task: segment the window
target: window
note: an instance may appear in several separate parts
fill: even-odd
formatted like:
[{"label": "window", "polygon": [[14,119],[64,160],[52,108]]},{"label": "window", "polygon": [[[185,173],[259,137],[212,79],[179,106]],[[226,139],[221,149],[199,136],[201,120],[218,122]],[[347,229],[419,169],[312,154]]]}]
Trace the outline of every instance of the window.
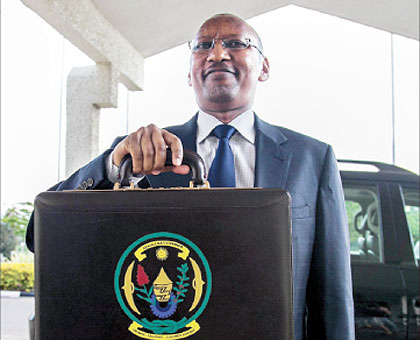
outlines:
[{"label": "window", "polygon": [[350,186],[344,185],[344,190],[347,214],[349,223],[350,241],[350,247],[352,260],[356,260],[372,262],[382,262],[383,257],[382,242],[382,228],[377,190],[375,186],[354,185]]},{"label": "window", "polygon": [[404,208],[411,237],[412,246],[416,260],[417,266],[420,261],[420,246],[419,223],[419,193],[417,189],[402,188],[402,190],[404,201]]}]

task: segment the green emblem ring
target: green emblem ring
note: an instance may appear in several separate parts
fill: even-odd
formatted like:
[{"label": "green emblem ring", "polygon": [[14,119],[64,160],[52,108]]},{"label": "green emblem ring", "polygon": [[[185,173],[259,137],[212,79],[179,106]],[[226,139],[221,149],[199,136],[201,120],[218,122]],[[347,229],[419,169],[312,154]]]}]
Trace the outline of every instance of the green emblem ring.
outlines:
[{"label": "green emblem ring", "polygon": [[122,297],[119,285],[120,285],[119,280],[123,264],[127,256],[140,244],[151,239],[164,237],[176,239],[186,244],[193,249],[202,261],[206,274],[206,284],[207,282],[206,292],[202,303],[200,307],[192,317],[186,320],[183,318],[178,324],[178,329],[184,328],[188,324],[197,319],[203,312],[209,300],[211,294],[212,280],[212,274],[208,263],[204,255],[198,247],[193,242],[182,236],[177,234],[166,232],[160,232],[156,233],[150,234],[139,239],[129,246],[123,254],[118,262],[114,277],[114,289],[118,301],[125,314],[133,321],[148,329],[150,327],[135,316],[125,304]]}]

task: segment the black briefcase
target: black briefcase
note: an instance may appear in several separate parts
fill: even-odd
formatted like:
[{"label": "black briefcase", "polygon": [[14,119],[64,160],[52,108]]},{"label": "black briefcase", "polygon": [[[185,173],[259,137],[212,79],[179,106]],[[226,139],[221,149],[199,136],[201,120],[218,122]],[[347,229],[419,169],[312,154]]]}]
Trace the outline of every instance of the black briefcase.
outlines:
[{"label": "black briefcase", "polygon": [[293,339],[292,275],[290,197],[286,191],[279,189],[196,189],[175,188],[171,189],[47,192],[40,194],[35,201],[35,279],[36,339],[198,339],[220,340],[245,339]]}]

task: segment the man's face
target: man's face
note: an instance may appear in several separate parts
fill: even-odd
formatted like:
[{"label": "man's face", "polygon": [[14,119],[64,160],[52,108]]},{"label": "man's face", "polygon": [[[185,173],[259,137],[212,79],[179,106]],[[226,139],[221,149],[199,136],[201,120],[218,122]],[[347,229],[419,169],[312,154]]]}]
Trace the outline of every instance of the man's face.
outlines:
[{"label": "man's face", "polygon": [[244,22],[234,17],[216,17],[204,23],[196,37],[196,41],[211,41],[215,39],[214,47],[210,50],[192,53],[190,69],[188,76],[189,85],[193,87],[197,102],[200,108],[207,113],[231,111],[235,110],[243,112],[251,107],[254,99],[257,81],[263,81],[268,79],[268,61],[253,47],[238,50],[223,48],[222,41],[251,38],[251,44],[256,44],[257,40]]}]

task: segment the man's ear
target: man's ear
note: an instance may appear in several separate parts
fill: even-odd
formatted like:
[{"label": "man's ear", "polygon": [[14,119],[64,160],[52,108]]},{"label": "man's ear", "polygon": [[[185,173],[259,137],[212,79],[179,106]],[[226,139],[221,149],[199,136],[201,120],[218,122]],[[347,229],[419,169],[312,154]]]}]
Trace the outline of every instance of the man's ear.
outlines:
[{"label": "man's ear", "polygon": [[192,86],[191,76],[191,72],[189,72],[187,77],[188,85],[191,86]]},{"label": "man's ear", "polygon": [[265,56],[263,62],[263,67],[259,76],[258,80],[261,81],[266,81],[269,77],[270,68],[268,59]]}]

